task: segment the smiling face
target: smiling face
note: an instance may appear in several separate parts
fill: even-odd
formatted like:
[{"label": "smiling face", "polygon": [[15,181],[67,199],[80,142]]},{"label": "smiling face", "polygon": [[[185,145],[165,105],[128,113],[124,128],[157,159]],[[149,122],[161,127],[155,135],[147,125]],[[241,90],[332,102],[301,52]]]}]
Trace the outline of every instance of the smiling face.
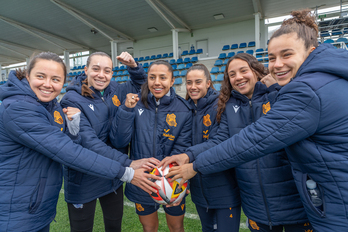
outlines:
[{"label": "smiling face", "polygon": [[59,94],[64,84],[64,67],[59,63],[55,61],[51,60],[38,59],[28,75],[27,74],[27,79],[31,88],[40,101],[45,102],[49,102],[56,98]]},{"label": "smiling face", "polygon": [[310,53],[312,51],[316,48],[312,46],[308,49],[305,48],[304,40],[298,38],[296,33],[290,33],[288,34],[284,34],[278,37],[272,39],[269,43],[268,49],[269,53],[269,68],[271,75],[277,79],[279,85],[283,86],[290,82],[291,79],[294,78],[298,70]]},{"label": "smiling face", "polygon": [[96,90],[101,91],[103,91],[109,84],[113,74],[112,67],[112,62],[110,58],[106,56],[96,55],[95,55],[91,57],[91,58],[89,66],[84,68],[85,72],[87,76],[88,83],[88,87],[89,87],[93,86]]},{"label": "smiling face", "polygon": [[233,89],[237,91],[251,99],[251,98],[253,94],[255,85],[258,80],[256,75],[255,74],[251,69],[246,61],[239,59],[233,59],[228,66],[228,72],[227,72],[229,77],[230,83]]},{"label": "smiling face", "polygon": [[151,66],[151,67],[148,71],[148,87],[151,93],[155,96],[156,100],[160,99],[161,98],[166,94],[169,92],[171,86],[173,86],[174,82],[174,78],[172,77],[172,73],[171,73],[166,65],[160,64],[156,64]]},{"label": "smiling face", "polygon": [[186,89],[189,96],[197,105],[197,100],[204,97],[207,93],[208,89],[211,85],[211,81],[210,80],[208,81],[206,76],[204,75],[204,71],[202,70],[193,70],[188,73],[187,72],[186,81]]}]

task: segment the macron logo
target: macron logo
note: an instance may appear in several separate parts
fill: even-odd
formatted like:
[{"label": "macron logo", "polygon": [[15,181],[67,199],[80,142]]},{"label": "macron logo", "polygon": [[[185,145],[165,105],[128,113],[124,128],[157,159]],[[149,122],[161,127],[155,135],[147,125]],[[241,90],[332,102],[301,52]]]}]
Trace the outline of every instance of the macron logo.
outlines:
[{"label": "macron logo", "polygon": [[142,114],[144,110],[142,109],[138,109],[139,115],[141,115]]},{"label": "macron logo", "polygon": [[233,108],[235,112],[236,113],[237,113],[240,107],[241,106],[236,105],[234,106],[233,107]]},{"label": "macron logo", "polygon": [[94,106],[91,104],[87,105],[94,111]]}]

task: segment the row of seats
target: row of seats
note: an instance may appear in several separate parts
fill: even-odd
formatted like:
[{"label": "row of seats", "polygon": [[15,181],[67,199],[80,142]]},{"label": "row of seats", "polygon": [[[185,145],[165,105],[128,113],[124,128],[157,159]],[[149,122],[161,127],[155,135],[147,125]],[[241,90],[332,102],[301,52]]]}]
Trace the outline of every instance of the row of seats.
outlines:
[{"label": "row of seats", "polygon": [[[220,53],[218,57],[218,59],[225,60],[223,59],[228,59],[232,57],[237,54],[244,53],[244,51],[240,51],[236,52],[229,52],[228,54],[224,53]],[[254,54],[254,50],[249,50],[245,51],[245,53],[252,55]]]},{"label": "row of seats", "polygon": [[341,35],[348,34],[348,28],[344,28],[340,29],[336,29],[321,31],[320,33],[320,37],[326,37],[337,36]]},{"label": "row of seats", "polygon": [[[161,54],[148,56],[136,58],[134,58],[135,61],[140,62],[151,60],[160,59],[170,58],[173,57],[173,53],[163,53],[165,54]],[[198,49],[196,50],[189,50],[191,51],[186,50],[182,52],[181,56],[192,55],[198,54],[202,54],[203,53],[203,49]]]},{"label": "row of seats", "polygon": [[4,84],[8,81],[0,81],[0,85]]},{"label": "row of seats", "polygon": [[239,44],[232,44],[231,46],[229,45],[223,45],[222,51],[223,50],[237,49],[239,48],[254,47],[255,47],[255,41],[250,41],[249,43],[243,42],[238,45]]},{"label": "row of seats", "polygon": [[341,37],[340,39],[339,37],[336,41],[332,39],[328,39],[323,42],[326,43],[333,43],[338,42],[336,43],[340,42],[343,42],[347,44],[348,44],[348,39],[345,37]]},{"label": "row of seats", "polygon": [[86,65],[81,65],[83,66],[75,66],[71,69],[69,70],[75,70],[84,69]]}]

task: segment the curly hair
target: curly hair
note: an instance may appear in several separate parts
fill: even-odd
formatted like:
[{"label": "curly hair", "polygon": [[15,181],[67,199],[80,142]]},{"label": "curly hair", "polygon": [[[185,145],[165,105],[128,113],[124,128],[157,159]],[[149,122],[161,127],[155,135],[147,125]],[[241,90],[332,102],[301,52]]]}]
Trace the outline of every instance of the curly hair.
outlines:
[{"label": "curly hair", "polygon": [[217,115],[217,121],[220,122],[221,120],[221,116],[224,111],[225,110],[227,101],[230,99],[231,92],[233,89],[229,79],[228,70],[230,64],[233,60],[238,59],[242,60],[248,63],[248,64],[250,68],[257,77],[259,81],[263,76],[264,76],[268,74],[268,70],[262,63],[258,62],[256,58],[253,56],[249,54],[245,53],[241,53],[234,56],[229,59],[226,65],[226,68],[224,72],[224,78],[222,83],[218,102]]},{"label": "curly hair", "polygon": [[318,47],[318,39],[317,41],[318,33],[318,26],[315,17],[308,8],[303,10],[295,11],[291,11],[292,18],[284,20],[280,28],[276,31],[274,33],[271,37],[269,42],[274,38],[278,37],[284,34],[296,33],[299,39],[303,39],[306,49],[309,49],[311,46]]}]

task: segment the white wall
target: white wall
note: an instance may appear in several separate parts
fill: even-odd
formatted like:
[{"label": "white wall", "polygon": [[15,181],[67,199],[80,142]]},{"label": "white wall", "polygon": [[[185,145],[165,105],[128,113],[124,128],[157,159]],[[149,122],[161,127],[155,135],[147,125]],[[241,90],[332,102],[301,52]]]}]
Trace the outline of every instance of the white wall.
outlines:
[{"label": "white wall", "polygon": [[[197,40],[208,39],[208,52],[210,57],[218,56],[222,51],[223,45],[228,44],[230,45],[234,43],[249,42],[255,40],[255,29],[254,27],[255,23],[254,19],[251,20],[228,24],[221,25],[213,27],[202,29],[194,30],[191,38],[191,33],[185,32],[180,32],[178,37],[179,41],[179,47],[181,47],[181,51],[185,50],[189,50],[192,44],[195,46]],[[133,44],[134,52],[133,50],[134,57],[147,56],[173,52],[172,51],[172,35],[171,33],[165,36],[156,37],[140,40]],[[260,29],[261,33],[263,34],[265,30]]]}]

